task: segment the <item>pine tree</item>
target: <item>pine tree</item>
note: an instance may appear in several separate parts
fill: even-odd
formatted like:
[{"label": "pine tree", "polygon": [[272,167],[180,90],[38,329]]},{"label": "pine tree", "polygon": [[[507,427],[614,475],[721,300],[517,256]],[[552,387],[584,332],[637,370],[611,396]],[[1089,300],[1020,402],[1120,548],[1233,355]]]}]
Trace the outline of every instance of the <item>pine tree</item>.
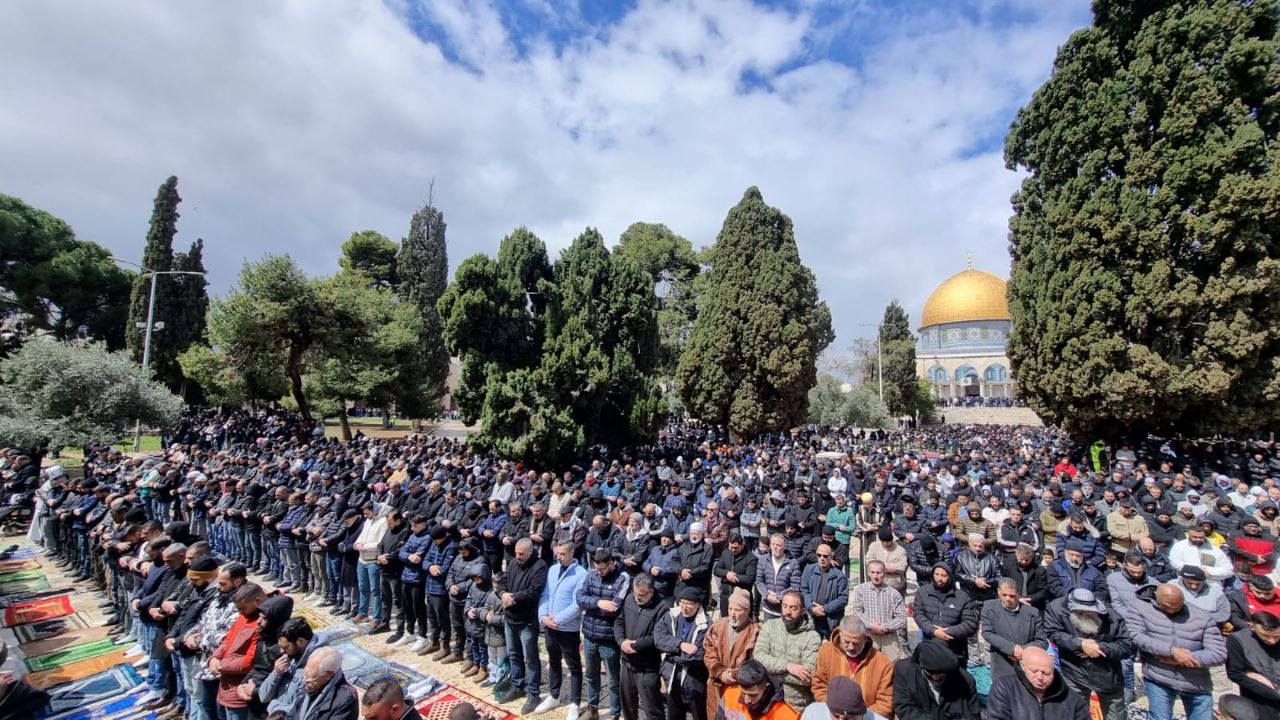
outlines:
[{"label": "pine tree", "polygon": [[784,431],[808,421],[808,391],[816,384],[816,357],[833,339],[829,308],[820,301],[813,273],[801,263],[790,218],[764,202],[759,190],[752,186],[729,212],[710,254],[711,269],[705,278],[697,318],[678,365],[677,378],[680,394],[690,413],[705,421],[726,425],[737,437],[751,437],[760,433]]},{"label": "pine tree", "polygon": [[907,313],[895,298],[886,308],[879,330],[882,349],[880,360],[883,364],[884,402],[891,414],[896,417],[914,415],[916,408],[917,382],[915,347],[915,337],[911,330]]},{"label": "pine tree", "polygon": [[1047,421],[1062,425],[1080,439],[1143,437],[1148,431],[1204,437],[1218,433],[1243,436],[1274,426],[1280,419],[1280,264],[1276,254],[1280,219],[1280,45],[1277,41],[1277,3],[1273,0],[1207,0],[1176,2],[1095,0],[1093,26],[1075,33],[1058,52],[1053,74],[1019,113],[1004,146],[1008,166],[1030,171],[1013,201],[1010,240],[1013,263],[1008,292],[1013,328],[1007,347],[1023,398]]},{"label": "pine tree", "polygon": [[399,409],[413,416],[420,416],[433,407],[444,391],[450,362],[444,339],[438,304],[447,287],[448,273],[446,226],[442,212],[428,203],[412,217],[409,233],[400,246],[395,269],[399,284],[399,294],[418,309],[422,318],[421,329],[420,384],[415,388],[409,388],[396,400]]},{"label": "pine tree", "polygon": [[[171,360],[169,351],[162,354],[168,366],[156,365],[157,377],[163,380],[171,389],[182,391],[185,378],[177,357],[193,345],[206,342],[207,316],[209,301],[203,256],[204,243],[201,238],[191,245],[188,252],[174,254],[172,270],[198,273],[202,275],[178,275],[162,278],[161,282],[168,280],[172,289],[170,293],[158,296],[158,301],[163,300],[166,306],[165,314],[168,319],[163,338],[174,354]],[[153,342],[153,357],[156,352]]]},{"label": "pine tree", "polygon": [[[170,176],[159,188],[153,204],[153,209],[142,260],[143,267],[148,271],[167,271],[172,269],[174,256],[172,244],[177,231],[178,207],[181,199],[177,192],[177,176]],[[135,281],[131,298],[129,322],[126,332],[128,352],[140,362],[143,356],[146,324],[150,299],[151,277],[141,273]],[[157,342],[153,334],[151,358],[153,368],[166,367],[175,362],[178,351],[174,351],[166,343]],[[154,321],[169,324],[160,301],[172,287],[169,276],[161,276],[156,281],[157,295]]]}]

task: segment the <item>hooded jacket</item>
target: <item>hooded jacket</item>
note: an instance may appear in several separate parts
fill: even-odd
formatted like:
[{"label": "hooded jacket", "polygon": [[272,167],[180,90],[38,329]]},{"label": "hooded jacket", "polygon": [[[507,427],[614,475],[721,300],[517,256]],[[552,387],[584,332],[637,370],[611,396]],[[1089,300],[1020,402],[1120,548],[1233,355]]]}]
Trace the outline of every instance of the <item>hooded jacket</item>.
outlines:
[{"label": "hooded jacket", "polygon": [[1069,689],[1061,676],[1057,674],[1045,692],[1044,699],[1037,698],[1021,668],[1016,668],[1013,673],[994,679],[987,700],[986,717],[990,720],[1090,720],[1089,699],[1081,697]]},{"label": "hooded jacket", "polygon": [[[939,588],[934,582],[928,581],[920,585],[913,603],[913,616],[926,638],[933,638],[935,628],[942,628],[954,639],[947,642],[948,647],[960,658],[967,658],[967,640],[978,631],[980,619],[980,606],[970,598],[964,590],[957,586],[952,576],[943,588]],[[950,571],[944,563],[936,563],[933,569],[942,568]]]},{"label": "hooded jacket", "polygon": [[918,663],[922,646],[917,646],[911,657],[900,660],[894,666],[893,682],[894,710],[897,720],[980,720],[981,714],[975,681],[963,666],[948,674],[938,689],[938,695],[936,699],[929,681]]},{"label": "hooded jacket", "polygon": [[705,691],[708,673],[704,660],[706,634],[711,625],[711,619],[701,607],[690,620],[692,624],[691,633],[687,641],[697,646],[695,653],[688,653],[681,649],[681,635],[679,627],[683,613],[678,603],[658,619],[654,628],[654,643],[663,656],[660,673],[668,688],[674,688],[678,678],[680,687],[686,696]]},{"label": "hooded jacket", "polygon": [[654,640],[654,628],[666,608],[660,600],[660,596],[654,591],[647,604],[642,605],[637,602],[634,591],[627,596],[620,613],[615,619],[613,627],[614,640],[620,647],[624,641],[629,639],[633,641],[636,652],[631,654],[620,653],[621,661],[636,671],[645,672],[656,672],[660,670],[661,656]]}]

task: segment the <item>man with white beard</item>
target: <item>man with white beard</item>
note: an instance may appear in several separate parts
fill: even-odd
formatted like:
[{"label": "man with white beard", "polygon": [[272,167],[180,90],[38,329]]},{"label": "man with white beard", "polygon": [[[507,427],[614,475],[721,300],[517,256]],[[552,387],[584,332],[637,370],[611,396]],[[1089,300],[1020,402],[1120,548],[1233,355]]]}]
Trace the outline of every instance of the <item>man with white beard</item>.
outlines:
[{"label": "man with white beard", "polygon": [[1046,607],[1043,619],[1045,635],[1059,650],[1060,672],[1069,688],[1085,697],[1091,692],[1097,692],[1106,720],[1121,720],[1127,717],[1126,697],[1122,661],[1133,656],[1135,648],[1128,632],[1125,619],[1118,613],[1112,612],[1087,588],[1077,588],[1068,595],[1050,602]]}]

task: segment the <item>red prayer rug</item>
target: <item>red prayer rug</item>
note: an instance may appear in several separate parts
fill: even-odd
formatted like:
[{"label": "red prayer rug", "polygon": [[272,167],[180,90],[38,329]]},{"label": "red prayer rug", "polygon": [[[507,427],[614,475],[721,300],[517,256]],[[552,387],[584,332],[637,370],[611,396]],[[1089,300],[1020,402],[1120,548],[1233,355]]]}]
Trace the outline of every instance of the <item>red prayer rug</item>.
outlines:
[{"label": "red prayer rug", "polygon": [[3,627],[11,627],[59,618],[70,615],[74,612],[69,595],[62,595],[54,597],[44,598],[28,602],[16,604],[5,609],[2,623]]}]

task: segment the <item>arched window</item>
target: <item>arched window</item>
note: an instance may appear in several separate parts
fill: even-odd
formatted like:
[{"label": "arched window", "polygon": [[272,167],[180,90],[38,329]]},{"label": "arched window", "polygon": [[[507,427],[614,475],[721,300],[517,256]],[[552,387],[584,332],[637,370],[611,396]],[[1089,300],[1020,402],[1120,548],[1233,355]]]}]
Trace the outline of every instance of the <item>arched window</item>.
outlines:
[{"label": "arched window", "polygon": [[955,380],[962,383],[967,376],[977,376],[977,372],[975,368],[969,365],[963,365],[955,370]]},{"label": "arched window", "polygon": [[944,367],[936,366],[930,370],[930,378],[933,383],[946,383],[948,380],[948,374]]},{"label": "arched window", "polygon": [[1007,369],[1003,366],[998,364],[994,364],[985,368],[984,375],[984,380],[988,382],[1003,382],[1008,380],[1008,374]]}]

